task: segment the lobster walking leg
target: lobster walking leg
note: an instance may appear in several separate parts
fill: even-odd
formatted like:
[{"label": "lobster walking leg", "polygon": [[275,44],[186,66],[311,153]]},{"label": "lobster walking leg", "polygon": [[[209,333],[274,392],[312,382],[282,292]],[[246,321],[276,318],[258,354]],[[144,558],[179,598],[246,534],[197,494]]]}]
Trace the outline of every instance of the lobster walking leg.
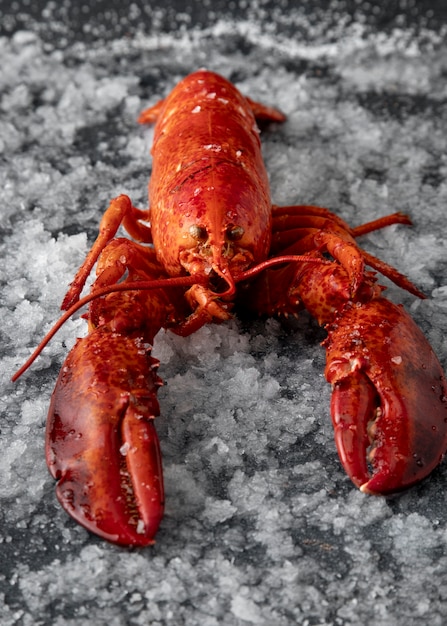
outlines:
[{"label": "lobster walking leg", "polygon": [[92,247],[78,271],[61,305],[61,310],[66,310],[78,300],[83,287],[95,263],[104,249],[110,241],[114,238],[119,227],[122,224],[135,240],[147,243],[151,243],[152,240],[150,228],[145,222],[149,220],[149,211],[142,211],[133,206],[128,196],[124,195],[120,195],[112,200],[109,205],[102,218],[99,229],[99,234]]}]

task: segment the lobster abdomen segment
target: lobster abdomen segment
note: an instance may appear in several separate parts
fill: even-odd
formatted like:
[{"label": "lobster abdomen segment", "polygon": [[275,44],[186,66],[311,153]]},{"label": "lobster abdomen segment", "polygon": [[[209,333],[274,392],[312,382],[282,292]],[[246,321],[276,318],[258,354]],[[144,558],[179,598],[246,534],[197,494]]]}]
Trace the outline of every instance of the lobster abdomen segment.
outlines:
[{"label": "lobster abdomen segment", "polygon": [[156,373],[157,361],[150,356],[150,348],[137,336],[128,336],[113,332],[102,326],[77,342],[65,361],[53,394],[48,417],[46,439],[46,451],[47,463],[51,473],[58,480],[57,496],[65,510],[87,529],[112,542],[128,545],[146,545],[152,543],[163,514],[164,500],[161,455],[153,418],[160,413],[156,393],[161,382]]}]

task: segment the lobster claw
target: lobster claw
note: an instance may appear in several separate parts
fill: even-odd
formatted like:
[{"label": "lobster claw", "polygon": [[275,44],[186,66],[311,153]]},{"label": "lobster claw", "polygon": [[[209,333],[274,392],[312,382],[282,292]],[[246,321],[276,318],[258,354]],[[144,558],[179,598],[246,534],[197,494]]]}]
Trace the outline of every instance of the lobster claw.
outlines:
[{"label": "lobster claw", "polygon": [[47,463],[51,473],[58,481],[57,496],[64,509],[81,525],[105,539],[119,544],[144,546],[152,543],[163,514],[164,499],[160,449],[153,419],[160,411],[155,393],[162,383],[156,373],[158,362],[150,354],[150,348],[137,337],[115,333],[105,326],[96,329],[86,337],[78,341],[66,359],[52,396],[47,425],[46,442]]},{"label": "lobster claw", "polygon": [[331,411],[336,443],[341,462],[352,481],[365,493],[386,494],[404,489],[426,477],[441,461],[447,449],[447,386],[441,366],[423,334],[403,308],[380,297],[363,304],[358,303],[347,305],[328,328],[329,334],[325,344],[327,352],[326,378],[333,386]]}]

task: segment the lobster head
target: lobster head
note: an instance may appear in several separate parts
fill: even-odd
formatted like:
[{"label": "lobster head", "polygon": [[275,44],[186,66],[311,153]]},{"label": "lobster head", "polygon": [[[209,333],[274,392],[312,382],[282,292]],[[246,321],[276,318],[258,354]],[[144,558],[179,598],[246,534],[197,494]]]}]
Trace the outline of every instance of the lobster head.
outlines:
[{"label": "lobster head", "polygon": [[[152,233],[158,258],[171,275],[187,274],[208,278],[211,283],[219,283],[214,278],[220,277],[228,281],[253,265],[267,258],[271,240],[270,207],[255,188],[249,189],[244,183],[235,197],[233,188],[228,185],[228,179],[237,173],[230,171],[235,167],[223,162],[218,166],[213,187],[202,185],[204,174],[198,173],[187,185],[191,190],[182,189],[182,194],[173,193],[170,199],[174,207],[185,203],[185,197],[188,207],[186,211],[180,211],[170,208],[171,218],[168,223],[163,219],[164,211],[152,211]],[[253,219],[248,207],[253,200],[258,206],[264,204],[264,211],[258,219]]]}]

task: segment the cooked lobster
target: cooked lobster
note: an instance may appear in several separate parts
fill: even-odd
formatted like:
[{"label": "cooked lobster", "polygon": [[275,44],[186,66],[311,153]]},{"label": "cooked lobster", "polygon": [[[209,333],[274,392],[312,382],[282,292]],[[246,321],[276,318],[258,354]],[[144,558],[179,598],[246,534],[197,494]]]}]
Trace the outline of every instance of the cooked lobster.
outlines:
[{"label": "cooked lobster", "polygon": [[[65,510],[87,529],[114,543],[140,546],[152,543],[163,514],[164,497],[161,457],[154,419],[159,413],[157,390],[162,383],[157,374],[158,362],[150,355],[154,337],[162,327],[186,336],[207,323],[228,320],[240,306],[262,315],[295,314],[303,307],[327,329],[325,374],[333,389],[331,411],[340,461],[353,482],[365,493],[386,494],[404,489],[426,477],[440,462],[447,448],[447,388],[442,368],[424,336],[403,308],[385,299],[371,267],[420,298],[424,296],[399,272],[358,247],[358,236],[393,223],[409,224],[409,218],[399,213],[353,228],[327,209],[311,206],[272,207],[256,122],[284,122],[283,113],[246,98],[226,79],[203,69],[184,78],[165,99],[140,114],[140,123],[156,122],[153,146],[153,168],[149,186],[150,209],[136,209],[126,195],[114,198],[103,216],[98,236],[69,289],[61,307],[67,312],[59,324],[82,304],[90,300],[88,316],[89,335],[77,341],[62,367],[50,404],[46,438],[46,456],[49,470],[57,481],[57,495]],[[89,297],[79,300],[84,284],[97,261],[96,278]],[[48,336],[14,378],[20,376],[48,340]],[[115,238],[121,224],[132,238]]]}]

